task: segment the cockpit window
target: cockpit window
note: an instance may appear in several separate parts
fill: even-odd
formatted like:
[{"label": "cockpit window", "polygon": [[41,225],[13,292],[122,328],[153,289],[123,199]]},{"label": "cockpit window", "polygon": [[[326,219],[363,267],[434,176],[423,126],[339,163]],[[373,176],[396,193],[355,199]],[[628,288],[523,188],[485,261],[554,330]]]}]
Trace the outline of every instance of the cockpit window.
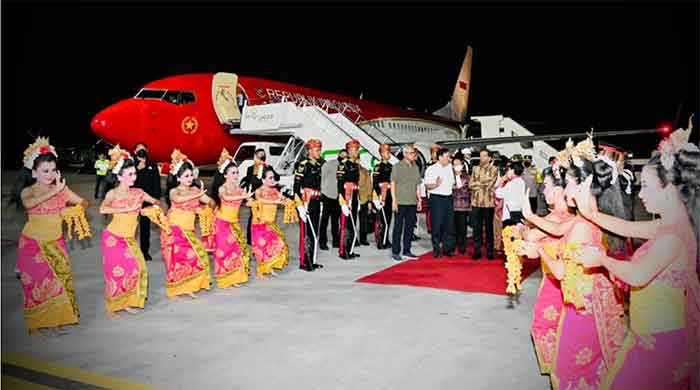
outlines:
[{"label": "cockpit window", "polygon": [[134,97],[138,98],[147,99],[161,99],[165,93],[167,91],[163,90],[147,89],[143,89]]},{"label": "cockpit window", "polygon": [[184,91],[168,90],[142,89],[136,96],[136,98],[149,99],[157,99],[161,100],[177,105],[181,105],[195,102],[196,98],[194,92]]},{"label": "cockpit window", "polygon": [[186,104],[195,102],[195,97],[194,93],[190,92],[181,92],[181,104]]}]

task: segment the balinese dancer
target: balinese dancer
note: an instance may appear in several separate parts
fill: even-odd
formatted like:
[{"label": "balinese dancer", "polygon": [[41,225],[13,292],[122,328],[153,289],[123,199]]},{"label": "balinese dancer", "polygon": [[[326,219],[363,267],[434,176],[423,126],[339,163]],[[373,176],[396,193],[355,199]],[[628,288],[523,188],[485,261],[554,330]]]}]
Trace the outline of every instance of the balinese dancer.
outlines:
[{"label": "balinese dancer", "polygon": [[131,308],[143,309],[148,291],[148,273],[144,256],[135,237],[140,212],[144,201],[154,205],[160,205],[159,201],[149,195],[141,189],[131,188],[137,179],[136,163],[129,153],[118,145],[109,151],[110,160],[109,165],[110,171],[107,181],[105,198],[100,207],[100,214],[113,214],[112,221],[102,233],[102,248],[105,289],[105,305],[108,315],[113,318],[119,318],[116,311],[123,310],[133,314],[137,311]]},{"label": "balinese dancer", "polygon": [[88,202],[70,190],[57,169],[57,153],[47,138],[40,137],[24,151],[24,165],[12,195],[11,202],[23,206],[28,215],[28,220],[23,229],[18,242],[17,264],[16,269],[19,274],[23,289],[24,303],[24,318],[31,336],[39,336],[39,328],[50,328],[55,331],[57,327],[78,323],[79,313],[74,289],[71,262],[66,249],[62,229],[62,212],[67,211],[67,204],[77,205],[78,212],[88,207]]},{"label": "balinese dancer", "polygon": [[631,285],[630,302],[630,326],[622,348],[618,353],[605,383],[610,389],[698,389],[700,378],[698,350],[700,346],[698,336],[700,329],[700,287],[697,270],[700,206],[700,148],[688,142],[691,126],[686,130],[678,130],[662,143],[642,171],[640,197],[647,211],[661,217],[651,221],[630,222],[610,215],[590,195],[595,193],[595,186],[588,190],[590,179],[576,196],[579,209],[585,216],[603,228],[623,236],[647,239],[646,243],[637,250],[630,261],[619,261],[594,248],[584,248],[578,260],[587,267],[604,267],[614,276]]},{"label": "balinese dancer", "polygon": [[317,247],[321,201],[321,169],[324,162],[321,158],[322,142],[317,139],[311,139],[305,144],[309,155],[306,159],[300,161],[295,171],[294,185],[293,187],[300,219],[300,239],[299,243],[300,269],[311,271],[322,266],[317,263]]},{"label": "balinese dancer", "polygon": [[196,212],[203,204],[210,205],[214,203],[212,199],[205,195],[206,191],[203,187],[197,188],[191,187],[195,165],[183,154],[175,148],[171,156],[170,172],[167,181],[166,201],[169,205],[168,218],[171,234],[161,234],[161,245],[163,258],[166,269],[166,294],[169,299],[184,294],[194,298],[194,293],[202,289],[209,289],[211,285],[210,278],[210,266],[208,254],[201,241],[197,236],[195,230],[195,222]]},{"label": "balinese dancer", "polygon": [[341,233],[339,253],[340,258],[347,260],[361,256],[353,252],[357,243],[358,227],[359,191],[359,170],[360,166],[359,157],[359,141],[354,139],[346,143],[346,149],[348,153],[348,158],[340,162],[337,172],[338,184],[339,202],[342,210],[341,217]]},{"label": "balinese dancer", "polygon": [[211,196],[218,205],[216,214],[215,233],[215,249],[214,258],[217,287],[221,288],[238,287],[248,281],[250,272],[250,255],[244,234],[239,221],[239,213],[241,204],[252,196],[252,192],[248,192],[239,186],[239,169],[226,149],[224,148],[217,163],[218,169],[214,177]]},{"label": "balinese dancer", "polygon": [[[532,250],[527,256],[531,258],[540,257],[538,250],[544,251],[547,255],[542,262],[542,268],[543,276],[533,310],[533,317],[531,325],[531,332],[541,373],[549,375],[553,364],[559,337],[559,323],[564,305],[559,279],[553,275],[546,261],[556,261],[559,239],[548,234],[539,229],[525,229],[522,233],[526,246]],[[543,180],[545,200],[552,212],[543,218],[548,221],[559,224],[568,223],[573,217],[569,210],[564,193],[566,182],[566,169],[557,165],[545,168],[543,172]]]},{"label": "balinese dancer", "polygon": [[376,194],[375,205],[378,214],[375,219],[375,225],[374,230],[377,249],[390,249],[392,245],[388,238],[389,235],[388,230],[391,225],[392,212],[391,181],[392,164],[390,162],[391,154],[390,147],[387,143],[379,146],[379,152],[382,159],[374,168],[373,181],[374,193]]},{"label": "balinese dancer", "polygon": [[[550,376],[554,389],[581,388],[601,388],[606,375],[612,364],[613,358],[621,346],[625,330],[623,319],[624,309],[607,274],[598,270],[585,271],[575,261],[577,250],[583,246],[593,246],[603,250],[602,230],[579,215],[564,223],[556,223],[537,216],[530,209],[529,195],[526,191],[522,204],[525,218],[550,235],[561,238],[556,257],[562,261],[549,261],[550,255],[540,248],[539,254],[555,277],[560,280],[565,305],[559,324],[560,331],[557,350]],[[598,203],[611,213],[619,212],[621,205],[619,187],[614,184],[608,164],[596,158],[591,136],[590,137],[574,147],[572,142],[568,142],[566,150],[556,159],[560,162],[569,161],[565,194],[568,207],[575,207],[574,196],[581,182],[592,175],[596,178]]]},{"label": "balinese dancer", "polygon": [[285,223],[296,222],[296,218],[290,218],[291,216],[296,217],[297,213],[293,200],[285,198],[276,187],[279,177],[271,167],[265,167],[262,174],[262,186],[256,190],[255,200],[251,202],[253,221],[251,229],[252,235],[252,250],[256,260],[256,273],[258,278],[264,280],[268,278],[266,275],[278,276],[274,269],[280,270],[284,268],[288,262],[289,256],[289,248],[284,234],[276,222],[277,210],[278,205],[285,205]]}]

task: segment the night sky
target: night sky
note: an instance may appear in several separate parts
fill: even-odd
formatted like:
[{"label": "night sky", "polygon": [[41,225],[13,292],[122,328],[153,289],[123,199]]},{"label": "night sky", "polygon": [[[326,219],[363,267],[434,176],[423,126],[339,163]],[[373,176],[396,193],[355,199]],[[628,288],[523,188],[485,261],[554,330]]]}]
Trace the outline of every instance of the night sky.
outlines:
[{"label": "night sky", "polygon": [[[505,114],[537,133],[565,130],[587,130],[591,125],[601,130],[649,128],[675,119],[680,105],[681,124],[685,125],[689,114],[698,111],[698,2],[673,5],[625,5],[531,6],[519,5],[473,6],[365,5],[322,7],[318,5],[295,6],[151,5],[45,5],[2,2],[2,166],[19,166],[21,152],[30,141],[29,131],[49,136],[59,147],[88,144],[97,140],[88,127],[91,119],[101,108],[135,94],[144,83],[167,76],[192,72],[224,71],[294,83],[329,91],[411,108],[434,112],[448,101],[468,43],[474,48],[469,115]],[[617,141],[641,155],[650,153],[659,137],[649,136]]]}]

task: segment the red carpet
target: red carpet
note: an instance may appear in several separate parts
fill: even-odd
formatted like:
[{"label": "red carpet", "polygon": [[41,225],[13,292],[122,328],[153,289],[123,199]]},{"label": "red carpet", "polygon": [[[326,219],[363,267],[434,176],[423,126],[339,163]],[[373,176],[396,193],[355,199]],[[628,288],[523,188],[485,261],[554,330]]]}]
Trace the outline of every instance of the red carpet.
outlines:
[{"label": "red carpet", "polygon": [[[471,260],[471,254],[456,256],[450,258],[442,257],[438,259],[433,258],[431,251],[420,256],[418,260],[405,260],[395,265],[370,275],[360,278],[355,282],[395,285],[405,285],[471,292],[477,292],[501,295],[506,295],[506,271],[503,257],[489,261],[484,258],[480,260]],[[523,280],[533,273],[540,265],[539,260],[530,260],[523,263]]]}]

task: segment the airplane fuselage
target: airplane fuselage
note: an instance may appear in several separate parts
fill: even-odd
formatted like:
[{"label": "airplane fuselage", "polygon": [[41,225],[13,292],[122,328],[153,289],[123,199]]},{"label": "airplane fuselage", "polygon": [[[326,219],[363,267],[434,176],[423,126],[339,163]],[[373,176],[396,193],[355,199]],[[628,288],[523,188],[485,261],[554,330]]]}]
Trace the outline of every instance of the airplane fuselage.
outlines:
[{"label": "airplane fuselage", "polygon": [[[134,97],[120,101],[98,113],[92,120],[91,127],[96,134],[110,143],[132,148],[141,141],[148,145],[151,158],[160,162],[168,162],[173,149],[178,148],[197,164],[210,164],[216,162],[223,146],[233,153],[241,142],[257,140],[259,136],[232,135],[230,131],[231,125],[221,122],[214,109],[212,82],[214,74],[188,74],[169,77],[146,84]],[[235,97],[240,105],[259,105],[287,101],[301,106],[316,105],[331,113],[340,112],[367,131],[381,131],[396,142],[432,142],[436,140],[455,139],[459,137],[460,131],[457,123],[443,118],[393,106],[316,90],[291,84],[258,78],[239,76]]]}]

